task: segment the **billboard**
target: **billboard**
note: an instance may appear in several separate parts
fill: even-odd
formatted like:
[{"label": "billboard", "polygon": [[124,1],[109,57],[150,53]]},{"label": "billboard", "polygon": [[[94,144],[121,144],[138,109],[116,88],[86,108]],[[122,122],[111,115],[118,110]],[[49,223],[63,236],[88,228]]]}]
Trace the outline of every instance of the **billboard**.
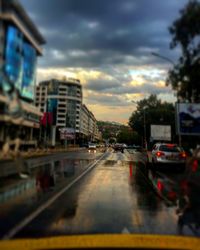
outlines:
[{"label": "billboard", "polygon": [[176,106],[176,110],[177,126],[177,130],[178,134],[183,135],[200,135],[200,104],[198,103],[177,103]]},{"label": "billboard", "polygon": [[15,28],[11,26],[9,26],[7,30],[6,37],[5,56],[5,73],[7,76],[9,80],[16,88],[20,90],[22,86],[22,82],[23,64],[22,47],[23,49],[23,40],[22,33],[20,32]]},{"label": "billboard", "polygon": [[18,89],[21,96],[26,97],[33,100],[34,94],[35,77],[36,63],[37,59],[36,50],[29,44],[25,40],[22,33],[15,27],[10,25],[7,29],[6,35],[5,56],[5,73],[10,83],[17,89]]},{"label": "billboard", "polygon": [[171,141],[171,126],[169,125],[151,125],[151,138],[152,140],[163,141]]},{"label": "billboard", "polygon": [[36,70],[36,64],[37,60],[36,51],[32,46],[27,43],[24,42],[23,45],[23,74],[21,90],[21,95],[28,98],[33,99],[34,90]]},{"label": "billboard", "polygon": [[60,133],[60,139],[63,140],[67,139],[70,140],[74,140],[75,138],[75,129],[73,128],[61,128],[59,129]]}]

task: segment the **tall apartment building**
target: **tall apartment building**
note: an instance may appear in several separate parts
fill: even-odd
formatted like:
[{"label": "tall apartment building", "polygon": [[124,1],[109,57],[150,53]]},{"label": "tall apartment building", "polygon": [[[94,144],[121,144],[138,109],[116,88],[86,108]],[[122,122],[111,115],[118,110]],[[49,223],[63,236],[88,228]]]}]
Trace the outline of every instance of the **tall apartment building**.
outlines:
[{"label": "tall apartment building", "polygon": [[84,141],[85,137],[87,139],[85,140],[96,141],[101,140],[101,134],[98,129],[97,122],[97,121],[95,117],[91,111],[90,112],[84,103],[81,108],[81,112],[80,121],[81,119],[80,128],[81,135]]},{"label": "tall apartment building", "polygon": [[19,136],[19,132],[23,134],[24,144],[36,144],[36,137],[39,132],[39,128],[40,126],[39,121],[42,114],[33,104],[35,83],[36,79],[37,58],[42,55],[42,45],[46,42],[35,25],[31,20],[18,0],[0,0],[0,68],[0,144],[2,145],[8,136],[13,139]]},{"label": "tall apartment building", "polygon": [[75,128],[76,132],[79,132],[80,114],[80,109],[82,101],[82,87],[79,80],[75,79],[69,79],[64,80],[51,79],[51,80],[42,82],[36,87],[36,91],[35,102],[36,106],[39,107],[40,111],[44,113],[48,112],[49,113],[53,113],[53,122],[55,126],[62,127],[70,126]]},{"label": "tall apartment building", "polygon": [[49,139],[53,145],[60,140],[59,135],[60,137],[59,129],[64,128],[71,128],[75,130],[76,136],[76,143],[80,143],[84,141],[94,140],[98,140],[99,134],[97,127],[97,122],[94,116],[82,102],[82,86],[79,80],[71,78],[66,78],[63,80],[53,79],[46,81],[41,82],[36,88],[35,106],[39,107],[40,111],[44,113],[44,120],[43,125],[46,126],[50,122],[51,131],[48,131]]}]

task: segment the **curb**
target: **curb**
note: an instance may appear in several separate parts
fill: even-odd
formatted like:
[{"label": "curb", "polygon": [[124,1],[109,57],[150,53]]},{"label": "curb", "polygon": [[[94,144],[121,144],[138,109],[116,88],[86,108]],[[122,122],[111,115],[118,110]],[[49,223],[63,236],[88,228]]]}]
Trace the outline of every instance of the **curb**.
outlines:
[{"label": "curb", "polygon": [[[23,152],[21,155],[22,158],[27,159],[41,157],[50,155],[60,153],[65,153],[77,151],[82,151],[85,149],[83,148],[70,148],[72,149],[68,149],[60,151],[51,151],[43,152],[27,153],[24,154]],[[8,158],[10,159],[0,159],[0,164],[3,163],[7,162],[11,162],[16,159],[12,158]]]}]

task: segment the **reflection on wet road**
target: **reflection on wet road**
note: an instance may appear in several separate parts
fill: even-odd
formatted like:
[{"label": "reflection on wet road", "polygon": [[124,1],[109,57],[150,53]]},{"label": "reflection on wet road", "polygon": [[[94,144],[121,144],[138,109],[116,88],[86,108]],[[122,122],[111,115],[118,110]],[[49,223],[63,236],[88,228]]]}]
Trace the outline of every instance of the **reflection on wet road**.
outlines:
[{"label": "reflection on wet road", "polygon": [[[194,211],[191,206],[182,211],[180,208],[181,199],[181,195],[174,189],[169,189],[169,183],[174,183],[172,178],[166,178],[167,182],[162,174],[150,172],[142,160],[141,164],[139,154],[130,156],[126,151],[123,155],[121,152],[115,153],[109,152],[91,172],[61,196],[36,218],[14,237],[41,237],[55,235],[107,233],[130,233],[167,234],[174,235],[178,234],[193,235],[199,235],[197,204]],[[55,186],[67,185],[65,181],[75,175],[79,175],[82,169],[90,163],[91,159],[86,160],[64,159],[53,161],[53,165],[44,165],[40,168],[33,171],[36,178],[36,186],[37,200],[39,196],[37,207],[44,198],[40,198],[40,194],[46,193],[49,198],[52,194],[50,190],[54,187],[52,192],[56,192]],[[9,223],[8,217],[11,213],[7,212],[5,219],[1,218],[2,223]],[[169,192],[171,196],[161,196],[165,189]],[[190,190],[190,194],[198,196],[197,191],[195,192]],[[194,226],[194,216],[196,216],[196,223]],[[174,199],[175,191],[178,196]],[[172,202],[169,204],[170,198]],[[25,206],[28,206],[26,201]]]},{"label": "reflection on wet road", "polygon": [[[17,237],[40,236],[38,225],[43,225],[42,230],[42,236],[69,234],[115,233],[139,233],[162,234],[175,234],[179,233],[177,224],[178,218],[175,212],[175,207],[169,207],[155,192],[150,184],[144,179],[144,172],[141,170],[136,158],[137,164],[130,162],[128,155],[119,153],[110,153],[108,157],[87,176],[80,184],[69,191],[43,213],[20,233]],[[187,234],[192,235],[191,230],[186,230]],[[62,208],[58,207],[62,203]]]},{"label": "reflection on wet road", "polygon": [[20,160],[21,165],[20,167],[24,175],[26,174],[26,178],[19,176],[18,168],[12,166],[16,163],[7,163],[8,167],[13,171],[0,179],[0,235],[3,236],[7,230],[11,228],[25,216],[35,210],[40,205],[65,186],[87,169],[90,164],[102,154],[99,153],[91,155],[86,151],[81,153],[74,153],[49,157],[43,157],[32,159],[26,161]]}]

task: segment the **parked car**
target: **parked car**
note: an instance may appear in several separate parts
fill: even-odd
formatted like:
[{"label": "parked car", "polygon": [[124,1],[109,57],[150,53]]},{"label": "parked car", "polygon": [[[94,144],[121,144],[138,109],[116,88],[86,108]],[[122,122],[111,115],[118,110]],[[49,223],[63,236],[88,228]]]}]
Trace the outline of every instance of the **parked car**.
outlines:
[{"label": "parked car", "polygon": [[185,151],[182,148],[175,144],[159,143],[158,143],[154,145],[152,151],[152,164],[154,169],[157,169],[162,167],[163,166],[171,166],[172,168],[177,167],[180,169],[184,169],[186,164],[186,160],[187,156]]}]

